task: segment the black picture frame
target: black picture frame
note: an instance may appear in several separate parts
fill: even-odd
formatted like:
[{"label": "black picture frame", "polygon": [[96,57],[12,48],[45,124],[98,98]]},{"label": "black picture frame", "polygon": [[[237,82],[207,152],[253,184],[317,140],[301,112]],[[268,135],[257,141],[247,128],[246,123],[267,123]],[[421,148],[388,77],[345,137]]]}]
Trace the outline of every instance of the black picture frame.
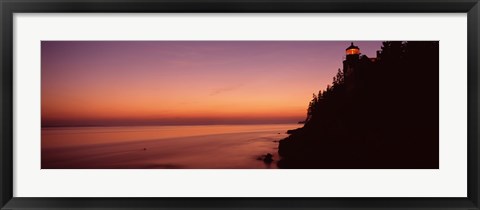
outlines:
[{"label": "black picture frame", "polygon": [[[479,114],[478,109],[479,79],[479,14],[480,8],[478,0],[407,0],[403,1],[393,0],[280,0],[159,0],[33,0],[0,0],[1,14],[1,54],[0,58],[1,68],[1,135],[0,154],[1,158],[0,171],[0,209],[162,209],[278,209],[370,209],[374,208],[419,209],[479,209],[479,161],[478,124]],[[37,198],[13,197],[13,138],[13,17],[13,13],[119,13],[129,13],[192,13],[208,12],[219,13],[257,13],[261,12],[270,13],[341,13],[345,12],[370,13],[468,13],[468,181],[468,196],[464,198]]]}]

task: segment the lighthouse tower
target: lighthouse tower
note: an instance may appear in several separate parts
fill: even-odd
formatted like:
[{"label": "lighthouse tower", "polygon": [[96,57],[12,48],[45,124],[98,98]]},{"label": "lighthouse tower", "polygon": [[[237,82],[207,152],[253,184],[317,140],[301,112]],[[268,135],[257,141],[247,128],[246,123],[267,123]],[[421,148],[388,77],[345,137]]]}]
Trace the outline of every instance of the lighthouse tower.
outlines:
[{"label": "lighthouse tower", "polygon": [[348,85],[349,79],[350,81],[353,76],[355,67],[358,65],[360,58],[360,49],[352,43],[347,49],[346,47],[346,58],[343,62],[343,71],[345,80],[345,84],[346,82]]}]

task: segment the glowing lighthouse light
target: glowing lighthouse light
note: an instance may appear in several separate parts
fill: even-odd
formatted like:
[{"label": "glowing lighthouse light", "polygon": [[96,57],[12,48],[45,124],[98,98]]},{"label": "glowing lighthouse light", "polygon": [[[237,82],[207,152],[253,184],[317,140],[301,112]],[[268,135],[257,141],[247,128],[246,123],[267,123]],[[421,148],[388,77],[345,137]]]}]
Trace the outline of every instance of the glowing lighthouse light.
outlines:
[{"label": "glowing lighthouse light", "polygon": [[349,46],[346,50],[346,54],[349,55],[356,55],[360,54],[360,51],[358,47],[353,45],[353,41],[351,44],[351,46]]}]

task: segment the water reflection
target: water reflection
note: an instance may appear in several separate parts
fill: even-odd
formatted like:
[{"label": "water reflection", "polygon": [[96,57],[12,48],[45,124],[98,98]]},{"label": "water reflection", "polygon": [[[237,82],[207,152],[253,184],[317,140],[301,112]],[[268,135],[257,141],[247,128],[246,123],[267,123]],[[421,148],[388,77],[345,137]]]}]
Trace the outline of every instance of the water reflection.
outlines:
[{"label": "water reflection", "polygon": [[[276,124],[272,125],[213,125],[191,126],[142,126],[120,127],[82,127],[60,128],[42,128],[42,168],[168,168],[222,168],[226,169],[233,168],[276,168],[278,140],[286,137],[285,131],[297,127],[297,124]],[[258,160],[258,156],[264,156],[269,153],[273,156],[271,161]]]}]

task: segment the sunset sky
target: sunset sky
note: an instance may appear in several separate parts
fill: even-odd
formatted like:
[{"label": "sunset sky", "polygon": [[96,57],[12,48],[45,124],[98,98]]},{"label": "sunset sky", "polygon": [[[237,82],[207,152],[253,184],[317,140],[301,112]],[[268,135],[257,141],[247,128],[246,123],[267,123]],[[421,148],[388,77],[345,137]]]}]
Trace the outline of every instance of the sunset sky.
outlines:
[{"label": "sunset sky", "polygon": [[[347,48],[351,41],[167,41],[41,41],[42,101],[42,126],[101,125],[144,124],[178,124],[295,123],[305,118],[307,107],[312,95],[332,82],[332,78],[341,66]],[[375,52],[380,49],[381,42],[360,42],[353,42],[359,47],[362,53],[375,58]]]}]

